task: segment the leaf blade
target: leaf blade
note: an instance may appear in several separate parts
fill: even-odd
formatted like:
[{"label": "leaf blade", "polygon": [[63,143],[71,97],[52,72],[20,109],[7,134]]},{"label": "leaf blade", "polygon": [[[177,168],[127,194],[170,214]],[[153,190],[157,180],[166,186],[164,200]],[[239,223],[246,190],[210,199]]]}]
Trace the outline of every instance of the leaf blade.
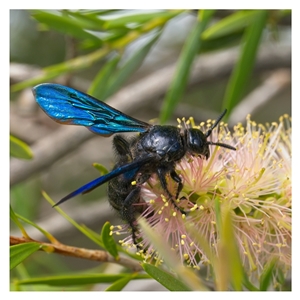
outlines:
[{"label": "leaf blade", "polygon": [[41,248],[41,245],[37,243],[33,242],[28,242],[30,243],[25,243],[17,245],[10,246],[10,269],[12,269],[14,268],[21,263],[28,257],[37,251]]}]

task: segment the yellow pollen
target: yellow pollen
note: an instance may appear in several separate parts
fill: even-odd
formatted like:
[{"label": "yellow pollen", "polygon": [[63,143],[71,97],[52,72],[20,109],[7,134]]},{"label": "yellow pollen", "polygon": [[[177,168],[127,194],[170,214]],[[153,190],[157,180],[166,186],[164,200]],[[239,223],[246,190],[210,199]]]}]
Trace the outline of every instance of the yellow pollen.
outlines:
[{"label": "yellow pollen", "polygon": [[123,226],[119,225],[117,226],[118,230],[121,230],[123,228],[121,227]]},{"label": "yellow pollen", "polygon": [[183,239],[182,241],[181,239],[181,245],[184,245],[185,244]]},{"label": "yellow pollen", "polygon": [[182,219],[185,219],[186,217],[186,215],[184,214],[182,214]]},{"label": "yellow pollen", "polygon": [[198,205],[196,204],[189,210],[191,211],[195,211],[198,207]]},{"label": "yellow pollen", "polygon": [[118,232],[116,232],[116,235],[120,235],[120,233]]},{"label": "yellow pollen", "polygon": [[154,198],[153,200],[152,198],[149,202],[150,204],[154,204],[155,202]]},{"label": "yellow pollen", "polygon": [[132,181],[131,184],[132,185],[136,185],[138,183],[136,181]]},{"label": "yellow pollen", "polygon": [[164,219],[166,220],[164,221],[169,222],[169,219],[167,218]]},{"label": "yellow pollen", "polygon": [[191,248],[194,244],[194,242],[191,242],[190,245]]},{"label": "yellow pollen", "polygon": [[173,212],[172,216],[175,217],[176,217],[177,213],[175,212]]},{"label": "yellow pollen", "polygon": [[163,205],[167,207],[169,204],[168,202],[167,202]]},{"label": "yellow pollen", "polygon": [[178,119],[177,117],[177,121],[180,125],[181,121],[179,118]]},{"label": "yellow pollen", "polygon": [[112,224],[110,227],[110,230],[113,230],[114,228],[114,226]]},{"label": "yellow pollen", "polygon": [[112,236],[113,235],[113,231],[110,231],[109,235]]},{"label": "yellow pollen", "polygon": [[186,235],[181,235],[181,238],[184,239],[186,238]]},{"label": "yellow pollen", "polygon": [[204,210],[204,206],[200,205],[200,209],[203,210]]},{"label": "yellow pollen", "polygon": [[190,256],[186,253],[184,254],[183,255],[183,256],[186,261],[189,257]]},{"label": "yellow pollen", "polygon": [[215,221],[211,221],[211,224],[216,225],[216,222]]}]

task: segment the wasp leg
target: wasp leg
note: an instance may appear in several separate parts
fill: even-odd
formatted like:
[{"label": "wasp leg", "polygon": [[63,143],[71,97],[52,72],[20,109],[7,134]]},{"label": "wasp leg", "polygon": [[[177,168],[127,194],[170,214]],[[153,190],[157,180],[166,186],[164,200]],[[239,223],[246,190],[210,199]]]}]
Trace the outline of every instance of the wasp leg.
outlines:
[{"label": "wasp leg", "polygon": [[123,219],[127,221],[130,226],[132,230],[132,239],[135,245],[139,248],[141,247],[138,244],[137,238],[138,226],[137,228],[136,213],[138,212],[142,212],[144,208],[144,205],[133,205],[140,202],[140,194],[141,188],[138,186],[131,190],[131,191],[127,196],[123,203],[123,204],[122,208],[120,212]]},{"label": "wasp leg", "polygon": [[[166,176],[166,174],[170,171],[164,168],[158,168],[157,171],[158,177],[160,181],[162,187],[169,197],[175,208],[181,212],[183,214],[187,214],[187,212],[186,212],[179,207],[178,206],[176,202],[177,197],[176,195],[175,201],[173,196],[168,189],[167,185]],[[172,170],[170,172],[171,177],[176,183],[179,177],[180,181],[181,182],[181,178],[176,174],[178,176],[174,176],[174,173],[173,175],[176,179],[173,178],[171,174],[174,172],[175,174],[176,172]],[[181,187],[182,185],[182,183],[178,183]],[[177,190],[178,192],[178,187]],[[181,188],[182,190],[182,187]]]},{"label": "wasp leg", "polygon": [[178,183],[177,191],[176,192],[176,196],[175,198],[177,199],[179,195],[179,194],[183,188],[182,180],[178,174],[177,174],[175,170],[172,170],[170,173],[171,178],[177,183]]}]

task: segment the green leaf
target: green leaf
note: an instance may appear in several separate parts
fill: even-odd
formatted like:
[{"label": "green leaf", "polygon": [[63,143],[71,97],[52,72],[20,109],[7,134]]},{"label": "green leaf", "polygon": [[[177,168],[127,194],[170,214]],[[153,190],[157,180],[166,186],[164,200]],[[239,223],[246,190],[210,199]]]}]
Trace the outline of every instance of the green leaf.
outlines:
[{"label": "green leaf", "polygon": [[101,283],[108,283],[113,282],[120,279],[124,277],[124,275],[120,274],[121,275],[99,274],[82,274],[78,275],[68,275],[52,276],[41,278],[33,278],[22,280],[21,280],[17,283],[21,285],[36,284],[45,284],[53,286],[60,286],[77,285],[81,285]]},{"label": "green leaf", "polygon": [[228,83],[225,94],[223,102],[223,109],[227,108],[230,112],[236,104],[240,101],[243,95],[243,92],[247,83],[253,68],[262,33],[264,29],[267,20],[268,12],[266,11],[257,10],[255,13],[252,24],[246,29],[242,43],[242,47],[239,60],[235,66]]},{"label": "green leaf", "polygon": [[228,16],[222,19],[208,28],[202,33],[201,37],[203,40],[207,40],[214,39],[226,36],[227,35],[233,34],[241,31],[252,23],[254,18],[256,17],[256,11],[248,10],[244,11],[239,11]]},{"label": "green leaf", "polygon": [[145,23],[159,18],[168,20],[172,18],[181,13],[182,13],[182,10],[179,10],[175,11],[170,11],[152,12],[148,12],[144,13],[140,12],[136,13],[128,13],[127,15],[123,16],[119,16],[105,20],[104,18],[101,19],[105,21],[103,26],[107,29],[122,27],[132,26],[132,24],[136,23],[136,25],[139,24]]},{"label": "green leaf", "polygon": [[272,285],[273,277],[273,272],[275,267],[278,260],[277,258],[273,258],[265,265],[262,273],[260,277],[260,291],[267,291],[271,283]]},{"label": "green leaf", "polygon": [[90,86],[88,90],[88,94],[90,94],[95,97],[102,100],[105,100],[104,96],[108,87],[108,83],[113,73],[116,69],[116,67],[120,60],[121,56],[117,55],[107,62],[101,69],[98,73]]},{"label": "green leaf", "polygon": [[23,226],[19,221],[17,216],[14,212],[14,211],[10,205],[10,218],[19,228],[22,233],[23,236],[27,238],[29,238],[29,237]]},{"label": "green leaf", "polygon": [[33,155],[33,154],[30,148],[26,143],[15,137],[11,135],[10,136],[10,155],[14,157],[25,159],[32,159]]},{"label": "green leaf", "polygon": [[57,242],[57,241],[52,234],[51,234],[33,222],[18,214],[15,215],[24,222],[34,227],[40,231],[51,243],[53,243]]},{"label": "green leaf", "polygon": [[103,20],[102,20],[98,17],[96,12],[85,13],[82,11],[75,11],[77,12],[67,10],[65,13],[74,18],[75,18],[76,22],[76,25],[78,25],[82,27],[83,28],[90,30],[98,31],[103,29]]},{"label": "green leaf", "polygon": [[100,60],[108,54],[112,50],[106,47],[103,47],[95,51],[86,55],[79,56],[70,60],[54,65],[44,68],[39,76],[18,83],[11,86],[11,91],[14,92],[19,91],[25,88],[31,87],[40,83],[46,82],[49,80],[68,72],[79,70],[92,66],[96,62]]},{"label": "green leaf", "polygon": [[157,31],[159,32],[154,33],[152,37],[139,49],[132,55],[116,73],[115,75],[112,75],[109,81],[109,84],[105,92],[102,96],[105,100],[107,98],[116,92],[128,79],[130,75],[138,69],[151,49],[158,39],[160,37],[161,31]]},{"label": "green leaf", "polygon": [[122,278],[118,280],[117,280],[105,290],[108,291],[121,291],[133,278],[137,274],[131,274],[126,276],[125,276]]},{"label": "green leaf", "polygon": [[185,286],[181,280],[179,280],[169,273],[160,269],[157,267],[147,263],[143,263],[142,266],[145,271],[148,274],[162,285],[171,291],[190,291],[190,290],[186,285]]},{"label": "green leaf", "polygon": [[111,226],[109,222],[107,222],[103,225],[101,235],[102,241],[104,245],[104,247],[117,261],[119,258],[119,257],[116,243],[114,239],[111,234],[111,230],[110,228]]},{"label": "green leaf", "polygon": [[259,289],[249,281],[249,279],[246,273],[244,273],[243,280],[243,285],[250,291],[259,291]]},{"label": "green leaf", "polygon": [[22,262],[29,256],[37,251],[41,248],[41,245],[37,243],[33,242],[28,242],[30,243],[25,243],[17,245],[14,245],[10,247],[10,269],[12,269]]},{"label": "green leaf", "polygon": [[235,237],[234,230],[231,217],[231,210],[222,211],[224,218],[221,229],[220,228],[221,245],[225,252],[226,257],[226,261],[219,262],[227,265],[226,269],[230,271],[229,278],[231,282],[234,289],[239,291],[242,290],[242,285],[243,281],[244,273],[243,267]]},{"label": "green leaf", "polygon": [[178,62],[174,77],[164,100],[160,116],[160,122],[163,124],[169,119],[173,112],[176,106],[183,94],[187,83],[192,64],[196,55],[197,55],[200,49],[201,45],[201,41],[200,37],[208,22],[209,18],[205,15],[205,19],[202,21],[198,21],[188,36],[181,53]]},{"label": "green leaf", "polygon": [[[56,206],[55,209],[67,220],[82,233],[91,240],[101,247],[104,247],[102,241],[99,239],[93,234],[83,226],[80,225],[70,217],[60,208]],[[53,200],[43,191],[42,193],[44,198],[53,206],[55,204]]]},{"label": "green leaf", "polygon": [[61,32],[66,35],[69,35],[76,38],[80,39],[84,39],[99,40],[96,36],[83,29],[86,24],[82,22],[82,20],[71,18],[66,14],[51,13],[49,12],[38,10],[34,10],[31,16],[41,23],[45,24],[51,28]]},{"label": "green leaf", "polygon": [[[68,275],[52,276],[41,278],[34,278],[22,280],[16,282],[20,285],[39,284],[46,284],[52,286],[62,286],[77,285],[81,285],[101,283],[109,283],[114,282],[128,276],[128,274],[105,274],[99,273],[101,274],[90,274]],[[148,279],[150,276],[143,274],[136,275],[136,279]]]}]

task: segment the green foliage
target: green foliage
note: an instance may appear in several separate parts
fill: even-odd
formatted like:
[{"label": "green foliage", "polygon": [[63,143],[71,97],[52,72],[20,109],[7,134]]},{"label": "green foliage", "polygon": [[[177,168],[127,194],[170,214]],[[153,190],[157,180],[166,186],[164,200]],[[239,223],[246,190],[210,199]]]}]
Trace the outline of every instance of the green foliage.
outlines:
[{"label": "green foliage", "polygon": [[268,14],[267,11],[256,11],[254,17],[253,15],[252,21],[245,31],[242,42],[242,47],[240,57],[235,67],[228,83],[223,103],[223,109],[227,108],[230,112],[234,108],[242,98],[245,86],[249,78],[253,68],[262,33],[266,25],[267,18]]},{"label": "green foliage", "polygon": [[33,154],[29,146],[25,143],[19,139],[11,135],[10,136],[10,154],[11,156],[23,159],[32,159],[33,155]]},{"label": "green foliage", "polygon": [[107,222],[102,226],[101,236],[103,243],[105,249],[117,260],[119,259],[119,256],[116,243],[112,236],[110,227],[111,227],[110,223],[108,222]]},{"label": "green foliage", "polygon": [[169,290],[172,291],[190,291],[190,289],[186,286],[185,286],[183,282],[179,280],[175,277],[169,273],[160,268],[153,265],[147,263],[143,263],[142,265],[144,269],[149,275],[160,283]]},{"label": "green foliage", "polygon": [[41,245],[37,243],[33,242],[29,242],[27,243],[11,246],[10,249],[10,269],[12,269],[14,268],[32,254],[39,250],[41,247]]}]

